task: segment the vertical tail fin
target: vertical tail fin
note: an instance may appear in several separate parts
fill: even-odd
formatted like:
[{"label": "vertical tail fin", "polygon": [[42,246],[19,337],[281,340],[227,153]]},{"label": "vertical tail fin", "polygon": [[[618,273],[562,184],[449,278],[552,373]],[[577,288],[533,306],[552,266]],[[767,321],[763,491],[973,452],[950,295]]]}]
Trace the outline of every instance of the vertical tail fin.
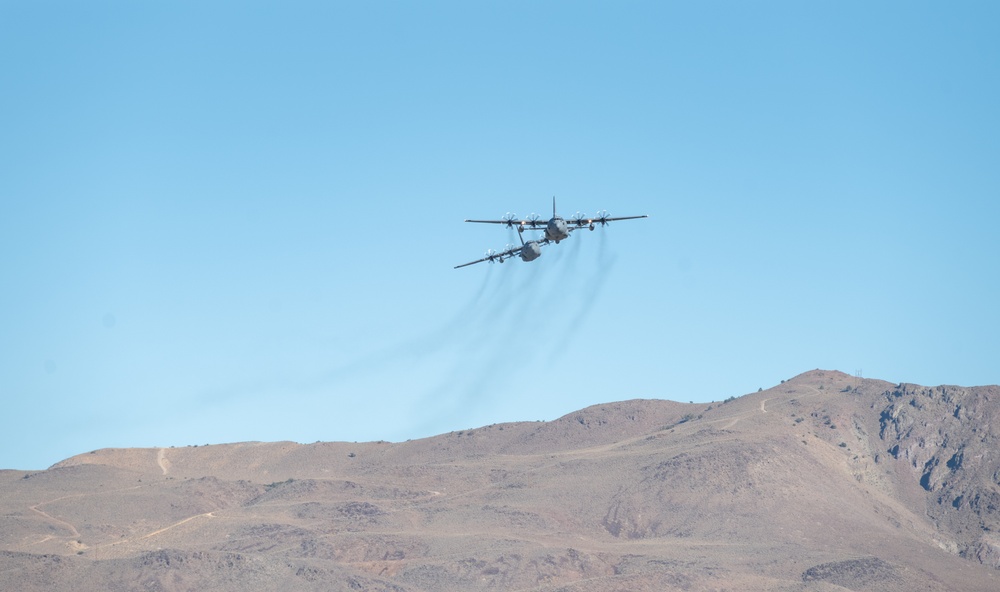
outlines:
[{"label": "vertical tail fin", "polygon": [[557,216],[556,211],[556,203],[555,196],[553,196],[553,218],[555,218]]}]

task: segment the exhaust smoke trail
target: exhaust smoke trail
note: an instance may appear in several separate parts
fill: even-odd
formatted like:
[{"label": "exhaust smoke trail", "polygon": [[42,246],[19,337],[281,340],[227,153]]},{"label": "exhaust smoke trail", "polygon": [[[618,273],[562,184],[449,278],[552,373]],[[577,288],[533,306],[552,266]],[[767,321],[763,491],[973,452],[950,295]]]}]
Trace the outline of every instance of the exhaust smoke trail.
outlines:
[{"label": "exhaust smoke trail", "polygon": [[565,355],[568,344],[587,321],[607,281],[615,259],[607,253],[602,232],[593,263],[585,264],[581,270],[580,260],[583,249],[580,238],[558,247],[550,246],[544,265],[513,268],[512,272],[521,276],[518,284],[503,284],[494,303],[473,341],[467,341],[462,349],[463,356],[443,382],[427,390],[420,399],[448,414],[454,414],[458,408],[466,412],[493,399],[492,394],[500,394],[518,385],[518,376],[536,376],[554,361]]},{"label": "exhaust smoke trail", "polygon": [[[559,244],[546,246],[542,260],[525,265],[519,261],[489,265],[458,311],[438,327],[322,370],[311,379],[267,382],[252,389],[260,393],[281,392],[328,400],[332,396],[375,403],[392,389],[398,389],[400,376],[410,377],[408,400],[395,410],[403,427],[394,430],[408,435],[427,435],[456,428],[456,423],[476,415],[477,410],[497,405],[524,381],[535,382],[548,365],[566,355],[566,347],[588,321],[605,285],[615,257],[608,255],[603,233],[598,237],[574,236]],[[591,238],[599,239],[596,252]]]}]

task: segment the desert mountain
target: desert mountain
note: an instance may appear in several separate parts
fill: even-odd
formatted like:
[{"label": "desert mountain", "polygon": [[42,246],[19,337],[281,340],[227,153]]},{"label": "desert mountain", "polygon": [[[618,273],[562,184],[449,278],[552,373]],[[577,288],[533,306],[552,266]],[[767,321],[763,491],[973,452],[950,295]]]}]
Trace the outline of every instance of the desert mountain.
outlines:
[{"label": "desert mountain", "polygon": [[181,448],[100,450],[70,458],[42,472],[0,471],[0,589],[27,591],[300,591],[378,590],[402,592],[466,590],[544,591],[741,590],[833,591],[999,590],[1000,582],[1000,456],[996,448],[1000,388],[899,385],[817,369],[757,393],[712,404],[687,404],[658,400],[633,400],[590,407],[553,421],[499,424],[402,443],[249,443]]}]

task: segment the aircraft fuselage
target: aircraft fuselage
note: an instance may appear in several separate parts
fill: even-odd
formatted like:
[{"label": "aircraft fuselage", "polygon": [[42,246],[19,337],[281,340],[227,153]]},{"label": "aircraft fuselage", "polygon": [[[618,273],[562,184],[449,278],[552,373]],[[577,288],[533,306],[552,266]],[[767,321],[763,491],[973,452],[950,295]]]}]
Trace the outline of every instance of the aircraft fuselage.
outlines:
[{"label": "aircraft fuselage", "polygon": [[557,243],[569,236],[569,230],[564,218],[557,216],[555,216],[548,221],[545,230],[545,238]]}]

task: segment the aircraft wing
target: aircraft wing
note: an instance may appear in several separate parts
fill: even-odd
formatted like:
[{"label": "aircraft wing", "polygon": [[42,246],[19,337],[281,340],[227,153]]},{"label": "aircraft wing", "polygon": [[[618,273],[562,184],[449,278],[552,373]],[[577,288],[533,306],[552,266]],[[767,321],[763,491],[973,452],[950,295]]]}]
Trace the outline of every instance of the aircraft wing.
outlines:
[{"label": "aircraft wing", "polygon": [[515,256],[520,253],[524,246],[520,246],[518,247],[513,247],[501,252],[488,252],[485,257],[471,262],[455,266],[456,269],[487,261],[494,262],[498,261],[502,263],[505,260]]},{"label": "aircraft wing", "polygon": [[603,215],[593,217],[569,218],[566,221],[571,230],[589,226],[593,224],[605,225],[610,222],[645,218],[649,215],[644,215],[617,217],[611,217]]},{"label": "aircraft wing", "polygon": [[606,222],[626,220],[634,219],[647,218],[649,215],[638,215],[636,216],[614,217],[609,217],[596,220],[598,221],[602,221]]},{"label": "aircraft wing", "polygon": [[506,225],[511,228],[519,227],[528,228],[544,228],[547,224],[549,220],[543,220],[539,218],[531,219],[519,219],[511,217],[497,220],[480,220],[466,219],[465,222],[470,223],[482,223]]}]

